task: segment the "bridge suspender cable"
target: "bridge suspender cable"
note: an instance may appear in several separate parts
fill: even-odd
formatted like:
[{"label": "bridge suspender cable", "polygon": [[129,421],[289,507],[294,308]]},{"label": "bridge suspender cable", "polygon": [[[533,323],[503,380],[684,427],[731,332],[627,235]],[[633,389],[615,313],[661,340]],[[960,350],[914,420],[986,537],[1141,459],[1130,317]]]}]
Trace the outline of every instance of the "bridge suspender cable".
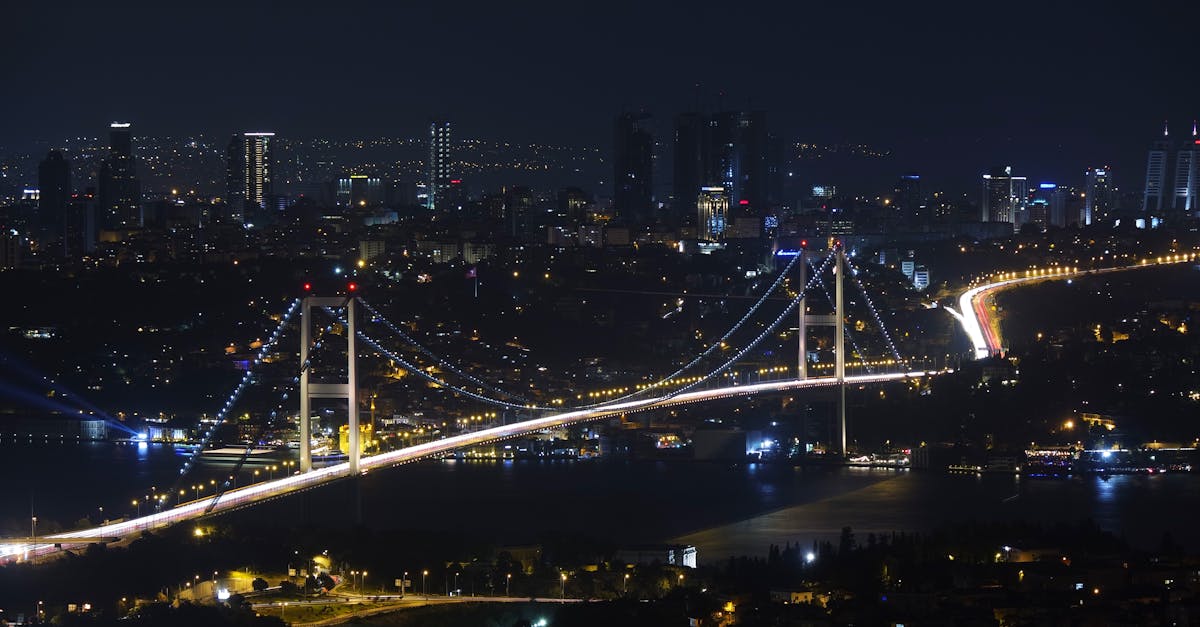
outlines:
[{"label": "bridge suspender cable", "polygon": [[[668,375],[634,392],[598,403],[576,406],[576,410],[603,406],[623,401],[664,386],[677,377],[691,368],[710,355],[743,326],[769,298],[772,293],[780,286],[793,266],[804,255],[795,255],[789,262],[771,285],[741,319],[697,356],[680,368]],[[827,255],[822,268],[828,265],[833,255]],[[802,286],[801,295],[808,286]]]},{"label": "bridge suspender cable", "polygon": [[[227,478],[213,494],[210,502],[205,511],[206,514],[211,512],[216,506],[223,495],[235,485]],[[234,477],[240,471],[257,444],[253,438],[246,445],[244,452],[235,464],[232,471]],[[295,389],[295,385],[299,383],[299,377],[291,379],[293,387],[285,387],[280,398],[280,403],[276,410],[272,410],[270,415],[273,420],[278,414],[278,410],[282,409],[282,403],[288,398],[291,391]],[[320,335],[313,341],[309,351],[309,359],[302,365],[302,369],[310,367],[313,353],[319,350],[325,339],[323,330]]]},{"label": "bridge suspender cable", "polygon": [[888,331],[872,301],[865,287],[857,277],[858,270],[853,265],[847,257],[846,264],[849,270],[848,274],[854,281],[865,300],[869,310],[873,316],[885,339],[893,356],[898,363],[904,362]]},{"label": "bridge suspender cable", "polygon": [[507,391],[485,382],[461,369],[454,364],[441,357],[422,345],[385,317],[375,308],[360,297],[359,300],[369,312],[374,316],[377,321],[381,322],[400,338],[426,356],[434,360],[444,368],[485,389],[497,394],[515,399],[524,403],[530,403],[530,400],[517,394]]},{"label": "bridge suspender cable", "polygon": [[693,382],[669,393],[664,398],[672,398],[697,386],[722,373],[752,350],[777,328],[796,308],[803,299],[806,293],[819,278],[837,253],[836,248],[825,260],[809,281],[798,293],[779,316],[750,343],[719,367]]},{"label": "bridge suspender cable", "polygon": [[[426,380],[455,392],[483,402],[510,409],[552,410],[557,408],[538,406],[531,404],[518,404],[489,397],[452,384],[444,380],[429,374],[422,369],[385,348],[381,344],[361,330],[356,330],[356,336],[378,351],[386,357],[400,365],[407,371]],[[340,322],[345,323],[345,319],[330,308],[325,308],[326,312]]]},{"label": "bridge suspender cable", "polygon": [[[857,342],[854,334],[848,325],[845,329],[846,337],[850,342],[856,353],[858,354],[860,362],[869,374],[874,372],[873,367],[865,360],[863,351]],[[827,300],[831,305],[835,305],[833,296],[829,292],[827,286],[821,278],[819,285]]]},{"label": "bridge suspender cable", "polygon": [[[286,327],[300,306],[300,299],[295,299],[283,313],[279,323],[268,339],[259,349],[251,365],[215,417],[215,423],[205,431],[198,446],[196,454],[186,460],[177,478],[176,483],[191,470],[195,463],[198,455],[210,443],[218,428],[225,423],[233,406],[252,382],[255,369],[261,364],[271,348],[275,346]],[[161,509],[161,504],[156,506]]]}]

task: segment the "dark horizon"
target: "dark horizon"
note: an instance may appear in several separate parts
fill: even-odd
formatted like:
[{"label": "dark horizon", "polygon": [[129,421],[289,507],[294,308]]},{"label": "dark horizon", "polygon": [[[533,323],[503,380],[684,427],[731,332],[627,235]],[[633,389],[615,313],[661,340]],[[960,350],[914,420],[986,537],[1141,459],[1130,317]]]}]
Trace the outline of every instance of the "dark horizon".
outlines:
[{"label": "dark horizon", "polygon": [[739,10],[710,1],[683,7],[615,4],[567,6],[345,7],[332,13],[316,1],[291,4],[284,10],[228,3],[190,9],[135,2],[118,11],[74,2],[56,12],[32,4],[14,7],[1,78],[20,87],[1,107],[0,135],[7,149],[76,135],[103,136],[109,120],[132,121],[138,136],[222,135],[262,127],[290,137],[420,137],[430,117],[454,120],[457,136],[595,147],[609,155],[613,117],[622,110],[645,109],[655,116],[660,152],[669,153],[671,116],[688,110],[761,109],[768,112],[771,130],[788,141],[865,144],[891,152],[890,170],[920,172],[948,187],[972,186],[991,165],[1008,164],[1031,178],[1078,185],[1087,166],[1112,164],[1120,187],[1141,186],[1146,149],[1169,119],[1177,138],[1200,112],[1200,86],[1184,80],[1196,7],[1090,5],[1085,8],[1020,4],[990,18],[955,3],[937,2],[918,9],[892,6],[756,6]]}]

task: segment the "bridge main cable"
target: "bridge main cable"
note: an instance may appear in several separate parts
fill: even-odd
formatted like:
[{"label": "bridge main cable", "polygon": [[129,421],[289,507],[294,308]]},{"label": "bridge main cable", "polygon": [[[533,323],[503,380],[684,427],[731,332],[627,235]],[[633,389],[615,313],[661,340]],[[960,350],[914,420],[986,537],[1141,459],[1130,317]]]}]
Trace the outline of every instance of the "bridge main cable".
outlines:
[{"label": "bridge main cable", "polygon": [[[361,330],[356,330],[356,336],[389,359],[401,365],[405,370],[426,380],[455,392],[480,401],[508,409],[541,410],[553,410],[557,408],[527,404],[519,404],[497,399],[462,388],[430,374],[384,347],[377,341]],[[324,308],[326,313],[345,325],[345,318],[329,308]]]},{"label": "bridge main cable", "polygon": [[[645,393],[656,388],[663,387],[670,381],[688,370],[710,355],[743,326],[760,307],[768,300],[770,296],[782,283],[791,269],[802,255],[795,255],[789,262],[771,285],[743,317],[723,335],[711,344],[702,352],[685,365],[659,380],[631,393],[598,403],[576,406],[577,410],[603,406],[627,400]],[[821,267],[822,271],[828,265],[833,258],[832,254],[826,256],[825,260]],[[812,283],[810,280],[809,285],[803,286],[800,292],[801,297]]]},{"label": "bridge main cable", "polygon": [[[263,361],[269,351],[278,341],[283,332],[300,306],[301,299],[294,299],[287,309],[282,313],[280,322],[269,337],[268,341],[263,343],[256,354],[253,362],[225,403],[215,416],[215,424],[206,430],[196,450],[196,454],[188,458],[181,469],[173,485],[173,491],[180,480],[190,471],[198,456],[208,445],[217,431],[227,420],[230,411],[245,391],[253,381],[254,371]],[[161,508],[161,503],[155,507]]]},{"label": "bridge main cable", "polygon": [[797,308],[809,289],[816,283],[837,253],[835,248],[827,257],[808,282],[789,303],[776,319],[751,342],[723,364],[697,380],[670,392],[662,398],[670,399],[688,391],[722,373],[756,347],[770,334],[774,332],[783,321]]},{"label": "bridge main cable", "polygon": [[494,393],[512,398],[525,403],[531,403],[529,399],[515,393],[507,391],[486,382],[464,371],[452,363],[431,351],[399,328],[374,307],[360,296],[359,301],[372,314],[395,334],[423,354],[432,359],[448,370],[481,387]]}]

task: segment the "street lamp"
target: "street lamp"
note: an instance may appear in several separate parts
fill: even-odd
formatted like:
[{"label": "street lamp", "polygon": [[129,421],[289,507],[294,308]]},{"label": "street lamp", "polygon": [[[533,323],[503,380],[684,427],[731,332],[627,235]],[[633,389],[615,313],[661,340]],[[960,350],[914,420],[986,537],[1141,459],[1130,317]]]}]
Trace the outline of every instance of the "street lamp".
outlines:
[{"label": "street lamp", "polygon": [[357,572],[352,570],[350,573],[351,577],[352,589],[356,589],[357,587],[357,582],[356,578]]},{"label": "street lamp", "polygon": [[623,577],[623,593],[622,591],[623,596],[627,594],[627,586],[630,576],[628,573],[625,573]]},{"label": "street lamp", "polygon": [[408,571],[404,571],[403,576],[401,580],[400,591],[400,597],[404,598],[409,575]]},{"label": "street lamp", "polygon": [[365,577],[369,574],[365,570],[360,573],[360,594],[365,594]]},{"label": "street lamp", "polygon": [[140,513],[140,509],[141,501],[137,499],[133,499],[132,504],[137,507],[137,515],[140,519],[141,514]]},{"label": "street lamp", "polygon": [[512,576],[511,572],[506,575],[506,597],[510,596],[510,585]]},{"label": "street lamp", "polygon": [[560,574],[561,586],[560,599],[565,600],[565,583],[567,579],[567,575],[565,572]]},{"label": "street lamp", "polygon": [[454,590],[456,593],[459,589],[458,585],[458,581],[459,573],[455,571],[454,576]]},{"label": "street lamp", "polygon": [[427,587],[427,577],[430,571],[426,570],[423,570],[422,575],[422,592],[424,597],[428,598]]},{"label": "street lamp", "polygon": [[678,576],[678,585],[681,586],[683,585],[684,576],[681,572]]}]

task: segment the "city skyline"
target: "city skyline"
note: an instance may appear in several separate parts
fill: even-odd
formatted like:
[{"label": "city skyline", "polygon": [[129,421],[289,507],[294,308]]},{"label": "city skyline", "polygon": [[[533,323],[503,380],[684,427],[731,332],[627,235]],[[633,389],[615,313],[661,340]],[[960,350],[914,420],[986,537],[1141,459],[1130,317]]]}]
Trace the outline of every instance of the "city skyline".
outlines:
[{"label": "city skyline", "polygon": [[[28,86],[4,104],[0,135],[8,146],[53,139],[64,129],[84,131],[108,120],[133,120],[143,135],[203,133],[219,136],[247,128],[269,128],[290,137],[421,136],[430,119],[454,119],[458,137],[503,135],[507,139],[611,148],[611,117],[622,111],[649,111],[659,122],[655,140],[668,145],[671,116],[689,111],[762,110],[770,112],[773,131],[826,143],[869,143],[893,150],[899,169],[972,179],[996,164],[1011,163],[1052,180],[1078,175],[1096,163],[1112,163],[1119,187],[1130,187],[1120,173],[1141,169],[1146,147],[1165,118],[1180,126],[1196,117],[1197,87],[1186,83],[1167,89],[1184,64],[1190,7],[1090,8],[1009,6],[1012,15],[1028,14],[1033,29],[977,20],[964,9],[947,3],[914,8],[769,7],[731,12],[715,2],[684,11],[659,5],[638,9],[623,5],[509,9],[474,6],[458,12],[414,7],[346,11],[319,20],[313,5],[299,5],[284,13],[246,6],[235,21],[228,5],[201,11],[151,11],[135,4],[115,13],[81,6],[67,7],[71,20],[55,21],[45,10],[27,6],[13,10],[18,35],[4,43],[8,63],[0,77]],[[267,27],[284,34],[279,43],[260,47],[193,48],[236,32],[243,25]],[[996,91],[993,82],[977,80],[991,65],[1012,76],[1022,88]],[[56,78],[86,52],[100,70],[64,80]],[[716,22],[730,35],[697,48],[695,33]],[[438,64],[410,64],[420,51],[437,49]],[[46,32],[59,33],[49,49],[33,38]],[[288,36],[317,40],[313,46],[290,46]],[[409,68],[399,81],[384,78],[397,67]],[[387,24],[411,24],[397,35]],[[119,35],[111,43],[97,39],[100,33]],[[68,97],[82,89],[93,98]]]}]

